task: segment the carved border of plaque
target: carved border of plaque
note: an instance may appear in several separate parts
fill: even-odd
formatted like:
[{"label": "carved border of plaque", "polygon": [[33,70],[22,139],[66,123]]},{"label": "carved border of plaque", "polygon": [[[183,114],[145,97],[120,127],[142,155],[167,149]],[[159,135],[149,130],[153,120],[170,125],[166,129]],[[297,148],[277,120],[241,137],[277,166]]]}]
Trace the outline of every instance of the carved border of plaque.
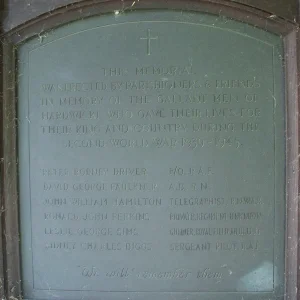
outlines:
[{"label": "carved border of plaque", "polygon": [[299,63],[298,55],[300,55],[298,26],[278,17],[245,5],[219,0],[146,0],[133,2],[129,1],[100,0],[96,3],[90,0],[86,0],[76,4],[61,8],[32,20],[8,33],[2,36],[2,47],[0,48],[2,76],[0,83],[1,100],[0,105],[0,112],[2,121],[0,125],[0,135],[2,142],[0,150],[0,156],[1,160],[0,169],[1,217],[0,228],[2,235],[0,239],[0,296],[4,299],[15,299],[21,297],[21,289],[19,219],[17,136],[17,101],[16,88],[18,77],[16,62],[15,51],[20,43],[26,42],[28,38],[39,35],[50,29],[84,17],[106,13],[122,12],[139,9],[172,9],[205,12],[220,15],[251,24],[282,36],[284,41],[286,90],[286,117],[287,121],[286,150],[287,155],[286,164],[286,247],[286,270],[285,274],[286,288],[286,299],[296,300],[299,296],[300,282],[299,270],[300,252],[298,245],[300,222],[298,207],[299,191],[299,115],[299,77],[298,73]]}]

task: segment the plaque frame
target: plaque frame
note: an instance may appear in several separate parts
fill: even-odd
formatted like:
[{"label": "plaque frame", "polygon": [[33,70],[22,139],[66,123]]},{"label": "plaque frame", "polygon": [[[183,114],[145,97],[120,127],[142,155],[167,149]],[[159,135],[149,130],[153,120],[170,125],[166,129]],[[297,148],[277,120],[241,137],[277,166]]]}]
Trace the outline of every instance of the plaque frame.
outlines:
[{"label": "plaque frame", "polygon": [[286,257],[285,284],[286,288],[285,299],[294,300],[299,299],[300,281],[299,271],[300,261],[300,249],[297,243],[300,237],[299,194],[299,145],[299,91],[299,73],[300,37],[298,25],[294,23],[264,11],[241,4],[220,0],[150,0],[136,1],[133,6],[131,1],[101,0],[96,2],[92,0],[87,0],[60,8],[31,20],[2,35],[1,39],[0,58],[2,77],[0,81],[0,113],[2,121],[0,125],[0,136],[2,141],[0,149],[0,186],[1,216],[0,229],[1,233],[0,244],[0,296],[4,299],[20,299],[22,294],[20,256],[19,213],[18,181],[17,124],[17,86],[18,74],[16,68],[16,48],[22,43],[35,36],[41,38],[44,32],[67,23],[86,17],[110,13],[146,9],[170,9],[209,13],[228,17],[235,20],[248,23],[282,36],[284,42],[286,113],[287,127],[286,142],[286,213],[285,248]]}]

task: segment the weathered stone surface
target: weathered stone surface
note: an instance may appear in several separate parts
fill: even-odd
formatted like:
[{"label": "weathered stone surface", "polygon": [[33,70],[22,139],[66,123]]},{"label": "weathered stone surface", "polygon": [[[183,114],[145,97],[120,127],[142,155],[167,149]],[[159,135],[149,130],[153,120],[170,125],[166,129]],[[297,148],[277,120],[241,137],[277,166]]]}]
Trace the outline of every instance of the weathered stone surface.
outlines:
[{"label": "weathered stone surface", "polygon": [[[5,16],[3,24],[4,30],[8,31],[17,26],[27,21],[40,15],[45,13],[50,12],[55,9],[66,5],[70,5],[81,2],[80,1],[68,0],[4,0],[6,3]],[[234,2],[245,4],[256,8],[261,9],[275,15],[294,21],[297,19],[298,12],[297,7],[297,0],[236,0]],[[120,1],[120,8],[124,7],[122,1]]]},{"label": "weathered stone surface", "polygon": [[215,299],[236,300],[279,299],[284,293],[284,218],[285,212],[284,175],[285,127],[282,46],[280,37],[245,24],[207,14],[163,11],[140,12],[117,15],[109,14],[71,23],[31,40],[19,48],[18,103],[21,227],[23,286],[25,298],[35,299],[100,299],[150,299]]}]

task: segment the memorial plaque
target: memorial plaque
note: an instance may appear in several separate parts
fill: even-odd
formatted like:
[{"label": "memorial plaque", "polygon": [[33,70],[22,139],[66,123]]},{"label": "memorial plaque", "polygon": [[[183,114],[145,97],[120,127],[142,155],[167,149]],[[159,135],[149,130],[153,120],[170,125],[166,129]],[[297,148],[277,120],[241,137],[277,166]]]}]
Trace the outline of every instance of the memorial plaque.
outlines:
[{"label": "memorial plaque", "polygon": [[21,45],[18,50],[18,102],[22,284],[24,299],[194,299],[256,300],[284,299],[285,175],[285,106],[282,40],[279,36],[240,22],[208,14],[177,11],[153,11],[110,14],[79,20],[40,35]]}]

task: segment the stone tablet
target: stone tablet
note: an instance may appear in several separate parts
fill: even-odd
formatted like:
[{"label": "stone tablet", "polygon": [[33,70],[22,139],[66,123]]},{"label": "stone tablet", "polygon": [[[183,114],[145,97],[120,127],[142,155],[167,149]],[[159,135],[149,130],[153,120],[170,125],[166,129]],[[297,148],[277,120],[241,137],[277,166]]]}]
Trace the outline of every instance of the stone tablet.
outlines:
[{"label": "stone tablet", "polygon": [[277,36],[246,24],[215,16],[197,13],[169,11],[147,11],[110,14],[74,22],[39,36],[22,45],[18,52],[18,108],[22,274],[24,299],[151,299],[160,300],[199,299],[252,300],[283,299],[284,291],[285,135],[284,82],[282,60],[282,40]]}]

